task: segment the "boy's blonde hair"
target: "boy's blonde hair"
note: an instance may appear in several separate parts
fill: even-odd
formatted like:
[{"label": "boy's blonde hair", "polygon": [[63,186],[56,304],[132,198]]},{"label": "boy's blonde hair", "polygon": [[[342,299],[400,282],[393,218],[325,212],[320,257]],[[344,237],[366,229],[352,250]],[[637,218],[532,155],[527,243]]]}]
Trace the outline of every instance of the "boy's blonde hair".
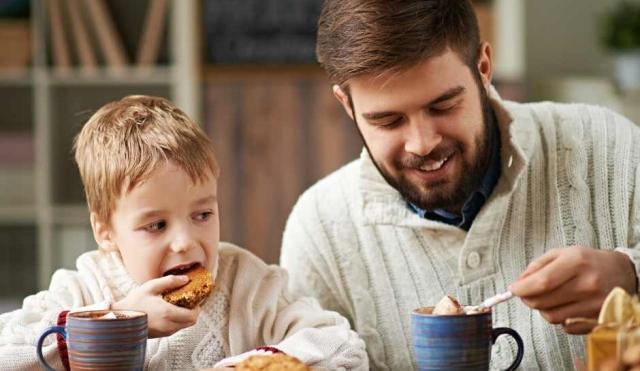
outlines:
[{"label": "boy's blonde hair", "polygon": [[103,223],[110,224],[110,217],[115,208],[117,199],[145,179],[160,166],[170,160],[179,165],[190,177],[194,183],[202,181],[211,176],[218,178],[218,167],[211,142],[201,128],[171,102],[164,98],[138,95],[132,95],[107,104],[94,113],[74,140],[75,159],[78,165],[89,208]]}]

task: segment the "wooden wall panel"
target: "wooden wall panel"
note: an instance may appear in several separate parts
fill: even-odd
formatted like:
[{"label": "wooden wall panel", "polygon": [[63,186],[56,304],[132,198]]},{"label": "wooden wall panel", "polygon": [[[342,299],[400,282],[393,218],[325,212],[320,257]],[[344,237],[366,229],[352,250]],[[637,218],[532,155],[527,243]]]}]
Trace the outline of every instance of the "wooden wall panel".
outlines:
[{"label": "wooden wall panel", "polygon": [[278,263],[282,233],[287,217],[298,196],[309,186],[322,177],[357,157],[362,147],[357,131],[332,94],[329,84],[321,73],[287,75],[279,74],[241,75],[207,78],[205,90],[205,126],[214,143],[221,168],[219,186],[221,238],[247,248],[269,263]]}]

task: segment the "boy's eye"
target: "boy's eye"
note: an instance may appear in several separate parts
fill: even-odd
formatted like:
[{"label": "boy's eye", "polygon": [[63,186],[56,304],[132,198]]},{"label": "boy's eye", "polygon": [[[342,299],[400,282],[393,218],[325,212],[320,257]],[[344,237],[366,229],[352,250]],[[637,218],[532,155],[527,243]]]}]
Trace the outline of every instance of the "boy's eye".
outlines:
[{"label": "boy's eye", "polygon": [[154,232],[159,231],[165,228],[166,226],[166,221],[162,220],[150,224],[144,227],[145,230],[149,232]]},{"label": "boy's eye", "polygon": [[206,212],[198,213],[195,218],[197,220],[201,221],[205,221],[209,219],[212,215],[213,213],[209,211]]}]

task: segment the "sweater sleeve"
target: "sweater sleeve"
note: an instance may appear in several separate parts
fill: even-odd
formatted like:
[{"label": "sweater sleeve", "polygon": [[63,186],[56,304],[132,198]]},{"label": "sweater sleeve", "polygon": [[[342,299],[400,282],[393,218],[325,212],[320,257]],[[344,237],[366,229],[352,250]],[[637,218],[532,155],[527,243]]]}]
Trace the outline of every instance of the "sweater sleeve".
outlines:
[{"label": "sweater sleeve", "polygon": [[635,170],[634,184],[631,203],[630,212],[629,239],[628,246],[615,248],[616,251],[626,254],[630,259],[634,266],[636,274],[636,285],[637,293],[640,293],[640,283],[637,278],[640,278],[640,166],[637,166]]},{"label": "sweater sleeve", "polygon": [[[20,309],[0,315],[0,370],[28,370],[41,369],[36,353],[36,344],[40,335],[49,327],[56,325],[59,313],[66,310],[97,309],[103,309],[108,306],[108,302],[93,302],[88,298],[77,271],[59,270],[53,275],[49,289],[25,298]],[[43,354],[49,365],[58,370],[63,370],[64,367],[58,354],[56,335],[49,335],[43,343]]]},{"label": "sweater sleeve", "polygon": [[231,354],[237,355],[232,358],[221,361],[218,366],[234,364],[255,353],[257,347],[270,346],[299,359],[306,364],[318,369],[339,370],[368,370],[368,361],[363,340],[351,329],[347,320],[335,312],[323,310],[315,299],[293,295],[287,288],[288,275],[283,269],[276,266],[268,266],[255,257],[245,253],[248,256],[241,257],[233,279],[231,294],[229,329]]},{"label": "sweater sleeve", "polygon": [[315,201],[311,194],[304,194],[296,205],[290,215],[284,231],[280,258],[280,265],[290,274],[289,287],[294,294],[302,296],[310,296],[316,299],[323,308],[339,312],[353,323],[350,310],[351,306],[346,294],[346,290],[335,262],[335,257],[331,252],[333,247],[331,242],[330,223],[321,218],[316,208]]}]

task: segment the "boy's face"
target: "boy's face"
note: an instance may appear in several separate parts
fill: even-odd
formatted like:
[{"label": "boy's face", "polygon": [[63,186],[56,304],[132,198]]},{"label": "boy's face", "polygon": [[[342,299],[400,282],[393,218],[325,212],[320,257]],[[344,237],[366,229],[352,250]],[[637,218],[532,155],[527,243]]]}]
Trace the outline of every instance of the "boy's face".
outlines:
[{"label": "boy's face", "polygon": [[108,250],[118,250],[122,257],[125,267],[134,280],[140,284],[149,280],[163,276],[168,271],[176,267],[198,263],[215,273],[217,266],[217,252],[219,237],[219,223],[216,180],[211,176],[204,182],[194,184],[186,172],[176,164],[169,162],[152,172],[149,178],[138,184],[129,192],[124,193],[118,200],[114,211],[111,216],[111,226],[107,227],[95,222],[92,215],[92,223],[96,237],[100,246]]}]

